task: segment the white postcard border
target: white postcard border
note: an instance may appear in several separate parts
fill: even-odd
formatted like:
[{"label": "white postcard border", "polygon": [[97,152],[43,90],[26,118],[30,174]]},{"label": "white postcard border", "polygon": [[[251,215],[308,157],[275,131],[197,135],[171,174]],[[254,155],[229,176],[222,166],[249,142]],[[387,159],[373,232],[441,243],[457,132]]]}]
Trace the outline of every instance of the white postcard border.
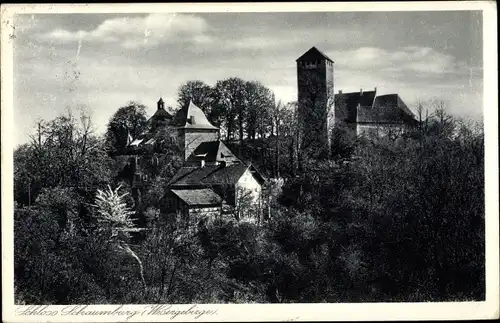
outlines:
[{"label": "white postcard border", "polygon": [[[499,318],[499,279],[498,136],[498,66],[496,2],[491,1],[451,1],[447,2],[383,2],[361,3],[279,3],[155,4],[119,4],[43,5],[34,4],[16,5],[1,5],[2,34],[1,65],[1,97],[2,203],[2,287],[3,321],[8,322],[102,322],[125,321],[135,322],[158,321],[273,321],[298,320],[317,321],[324,320],[365,321],[398,320],[450,320]],[[126,315],[86,315],[68,316],[63,314],[70,310],[65,306],[49,306],[43,311],[56,311],[58,315],[16,315],[27,308],[22,306],[14,306],[13,267],[13,173],[12,154],[14,147],[9,139],[13,137],[13,60],[12,55],[13,15],[17,13],[119,13],[142,12],[203,12],[334,11],[416,11],[446,10],[483,10],[483,28],[484,82],[484,120],[485,142],[486,262],[486,302],[409,303],[268,304],[214,305],[173,305],[169,310],[184,311],[216,311],[216,314],[207,314],[197,318],[195,314],[178,314],[148,315],[145,311],[152,310],[143,305],[95,305],[82,309],[81,313],[88,311],[138,311],[130,317]],[[163,309],[168,313],[168,305]]]}]

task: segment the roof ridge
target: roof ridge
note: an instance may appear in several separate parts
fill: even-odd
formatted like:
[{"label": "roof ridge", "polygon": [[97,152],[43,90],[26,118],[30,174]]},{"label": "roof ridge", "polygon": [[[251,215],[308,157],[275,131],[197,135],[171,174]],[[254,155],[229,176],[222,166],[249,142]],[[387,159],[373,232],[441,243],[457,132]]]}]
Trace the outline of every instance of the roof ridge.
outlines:
[{"label": "roof ridge", "polygon": [[305,55],[310,54],[314,54],[314,50],[315,51],[319,54],[325,59],[329,61],[334,62],[334,61],[323,52],[316,47],[317,46],[313,46],[309,49],[297,59],[296,58],[296,62],[300,61]]}]

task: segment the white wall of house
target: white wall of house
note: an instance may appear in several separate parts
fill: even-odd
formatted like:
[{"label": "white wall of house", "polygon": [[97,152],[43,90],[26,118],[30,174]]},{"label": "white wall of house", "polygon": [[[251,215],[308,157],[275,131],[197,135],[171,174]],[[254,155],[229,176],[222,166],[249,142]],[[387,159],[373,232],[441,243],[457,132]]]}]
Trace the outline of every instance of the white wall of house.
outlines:
[{"label": "white wall of house", "polygon": [[240,220],[251,217],[260,217],[261,199],[262,187],[256,179],[252,174],[248,168],[237,182],[235,186],[236,192],[236,211]]},{"label": "white wall of house", "polygon": [[261,195],[261,191],[262,189],[260,184],[252,174],[248,168],[237,182],[236,187],[237,197],[236,195],[237,200],[242,196],[237,196],[244,190],[251,198],[254,203],[258,202]]}]

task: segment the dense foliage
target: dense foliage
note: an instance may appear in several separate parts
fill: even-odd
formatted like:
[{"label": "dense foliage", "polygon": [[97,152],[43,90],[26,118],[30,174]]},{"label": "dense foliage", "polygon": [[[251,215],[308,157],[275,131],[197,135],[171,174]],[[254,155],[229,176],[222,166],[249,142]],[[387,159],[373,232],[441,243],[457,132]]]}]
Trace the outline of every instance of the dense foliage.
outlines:
[{"label": "dense foliage", "polygon": [[[143,191],[141,211],[147,219],[147,232],[142,238],[131,241],[127,234],[115,236],[116,228],[134,228],[128,216],[135,205],[131,198],[122,194],[130,190],[125,182],[119,192],[114,190],[120,183],[118,160],[108,157],[104,139],[94,135],[88,126],[90,120],[83,116],[80,124],[71,116],[62,116],[52,121],[38,124],[31,142],[15,150],[15,274],[16,302],[29,304],[108,303],[211,303],[432,301],[484,299],[485,287],[484,229],[484,152],[482,128],[461,122],[438,112],[415,130],[399,137],[355,138],[341,128],[333,132],[331,156],[323,160],[305,160],[300,171],[286,179],[282,188],[269,188],[268,219],[257,224],[234,220],[203,222],[191,230],[175,230],[167,224],[173,215],[162,213],[161,204],[166,184],[173,171],[164,171]],[[293,129],[281,125],[292,124],[286,109],[271,110],[270,115],[281,120],[274,134],[279,152],[268,153],[270,161],[278,159],[281,172],[293,174]],[[231,87],[245,85],[234,81],[219,84],[220,91],[230,91]],[[235,110],[235,134],[238,134],[238,110]],[[110,123],[123,118],[115,115]],[[106,139],[113,139],[113,130]]]},{"label": "dense foliage", "polygon": [[112,155],[120,154],[124,150],[128,143],[129,138],[135,138],[145,130],[147,123],[146,107],[139,103],[132,101],[117,110],[108,122],[105,137],[105,143],[108,153]]},{"label": "dense foliage", "polygon": [[247,81],[234,77],[216,82],[215,86],[210,86],[201,81],[189,81],[181,86],[178,91],[178,99],[177,101],[179,110],[187,106],[191,101],[202,109],[213,124],[220,127],[224,133],[223,139],[228,140],[249,138],[254,139],[258,136],[262,139],[273,134],[273,120],[271,114],[275,106],[274,101],[274,95],[272,91],[259,82],[255,81]]}]

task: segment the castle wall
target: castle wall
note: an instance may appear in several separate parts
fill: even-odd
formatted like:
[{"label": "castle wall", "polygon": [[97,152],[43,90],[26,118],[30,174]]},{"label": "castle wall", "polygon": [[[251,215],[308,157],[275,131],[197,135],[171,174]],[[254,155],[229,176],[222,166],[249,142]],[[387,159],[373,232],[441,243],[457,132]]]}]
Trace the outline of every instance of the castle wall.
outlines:
[{"label": "castle wall", "polygon": [[356,132],[358,136],[363,136],[367,137],[376,136],[381,137],[379,136],[397,135],[401,135],[406,129],[405,124],[395,123],[393,124],[357,124]]}]

